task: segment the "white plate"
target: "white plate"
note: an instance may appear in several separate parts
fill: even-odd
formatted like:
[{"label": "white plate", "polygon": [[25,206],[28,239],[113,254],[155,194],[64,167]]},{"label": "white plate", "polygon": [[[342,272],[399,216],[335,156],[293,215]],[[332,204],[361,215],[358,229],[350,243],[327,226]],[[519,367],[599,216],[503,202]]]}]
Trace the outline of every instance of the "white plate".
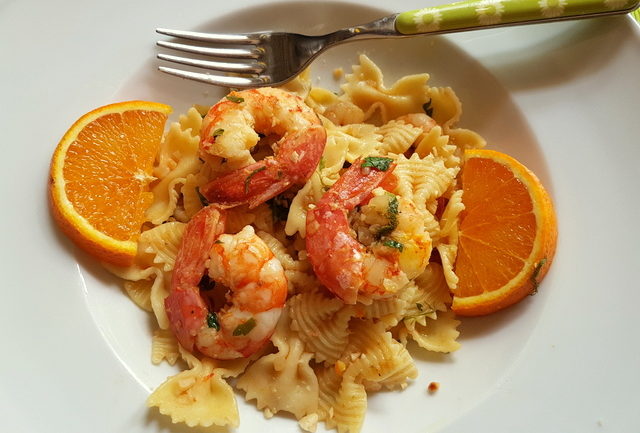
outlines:
[{"label": "white plate", "polygon": [[[637,165],[640,160],[638,142],[640,31],[628,16],[597,20],[492,30],[448,36],[356,43],[331,50],[313,65],[320,85],[335,87],[330,70],[341,65],[346,71],[362,51],[381,65],[390,82],[403,74],[428,71],[434,85],[452,86],[463,101],[462,126],[478,130],[495,148],[511,153],[537,172],[553,195],[558,214],[560,235],[556,260],[538,295],[492,317],[463,320],[460,351],[448,356],[416,354],[421,375],[406,391],[372,395],[363,432],[623,432],[640,431],[640,350],[636,314],[640,300],[636,272],[640,264],[640,242]],[[66,240],[51,221],[45,198],[49,158],[61,135],[81,114],[106,103],[127,99],[148,99],[172,104],[177,115],[194,102],[212,103],[221,90],[165,76],[155,71],[155,26],[223,31],[274,28],[314,33],[436,3],[411,1],[385,2],[381,0],[346,3],[302,2],[198,1],[186,2],[115,0],[92,4],[76,0],[56,2],[13,2],[0,0],[0,130],[2,134],[2,267],[4,279],[0,315],[3,355],[0,359],[0,427],[10,432],[153,432],[190,431],[145,408],[146,395],[175,370],[149,363],[151,321],[122,294],[116,281]],[[241,398],[241,432],[262,431],[298,432],[297,424],[287,416],[268,420]],[[430,380],[442,383],[435,396],[425,391]]]}]

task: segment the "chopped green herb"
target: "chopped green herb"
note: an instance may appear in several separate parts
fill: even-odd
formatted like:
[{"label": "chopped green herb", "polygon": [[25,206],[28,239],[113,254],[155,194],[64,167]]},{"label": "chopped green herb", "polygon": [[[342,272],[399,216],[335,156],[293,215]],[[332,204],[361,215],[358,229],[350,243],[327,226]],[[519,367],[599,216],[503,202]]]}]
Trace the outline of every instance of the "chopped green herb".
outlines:
[{"label": "chopped green herb", "polygon": [[320,171],[324,169],[325,167],[325,159],[323,155],[320,159],[319,163],[318,168]]},{"label": "chopped green herb", "polygon": [[397,216],[399,213],[398,206],[399,208],[399,203],[396,195],[389,193],[388,192],[389,200],[389,204],[387,212],[387,215],[390,221],[397,225]]},{"label": "chopped green herb", "polygon": [[390,239],[383,242],[384,247],[385,246],[399,250],[401,252],[402,252],[404,247],[403,244],[397,241]]},{"label": "chopped green herb", "polygon": [[543,258],[536,264],[530,278],[533,287],[532,288],[531,295],[535,295],[536,294],[538,290],[539,284],[538,278],[542,268],[546,262],[548,258]]},{"label": "chopped green herb", "polygon": [[246,335],[256,326],[256,322],[254,318],[252,318],[239,325],[235,328],[233,332],[233,336],[242,336]]},{"label": "chopped green herb", "polygon": [[395,230],[398,224],[398,217],[399,211],[398,209],[399,203],[397,198],[394,194],[388,193],[389,199],[387,213],[389,224],[379,229],[376,235],[377,240],[383,237],[388,235]]},{"label": "chopped green herb", "polygon": [[209,328],[213,328],[217,331],[221,330],[220,329],[220,325],[216,313],[211,313],[210,311],[207,316],[207,324]]},{"label": "chopped green herb", "polygon": [[378,240],[390,234],[396,228],[391,225],[388,225],[381,227],[378,231],[375,236]]},{"label": "chopped green herb", "polygon": [[216,284],[215,280],[211,280],[208,274],[205,273],[198,284],[198,286],[201,290],[205,291],[209,291],[214,289]]},{"label": "chopped green herb", "polygon": [[424,103],[422,107],[425,113],[430,117],[434,116],[433,115],[433,108],[431,105],[431,98],[430,100],[425,103]]},{"label": "chopped green herb", "polygon": [[245,194],[248,193],[251,180],[253,176],[262,171],[266,170],[266,166],[263,166],[251,172],[247,177],[244,182],[244,190]]},{"label": "chopped green herb", "polygon": [[244,98],[240,97],[232,96],[234,95],[227,95],[226,98],[227,99],[232,102],[237,103],[239,103],[244,102]]},{"label": "chopped green herb", "polygon": [[209,202],[204,195],[200,192],[200,189],[197,185],[195,189],[201,204],[203,207],[207,207],[210,203]]},{"label": "chopped green herb", "polygon": [[224,129],[220,128],[219,128],[215,130],[214,131],[212,135],[213,138],[220,136],[224,133]]},{"label": "chopped green herb", "polygon": [[371,167],[377,170],[382,171],[387,171],[389,168],[393,160],[391,158],[383,157],[366,157],[361,165],[363,168],[367,167]]},{"label": "chopped green herb", "polygon": [[427,307],[426,309],[424,305],[420,303],[416,303],[416,308],[418,309],[419,313],[411,315],[405,316],[404,319],[415,319],[423,316],[427,316],[436,313],[436,309],[430,305],[427,305],[428,309]]}]

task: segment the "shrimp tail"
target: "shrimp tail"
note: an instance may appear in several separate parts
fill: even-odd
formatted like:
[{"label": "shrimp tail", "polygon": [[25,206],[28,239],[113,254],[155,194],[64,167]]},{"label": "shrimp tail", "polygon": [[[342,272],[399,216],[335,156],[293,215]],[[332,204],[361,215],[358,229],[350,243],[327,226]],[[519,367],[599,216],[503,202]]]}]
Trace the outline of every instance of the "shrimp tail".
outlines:
[{"label": "shrimp tail", "polygon": [[278,176],[283,177],[274,158],[270,157],[212,180],[200,188],[201,194],[209,201],[223,208],[228,208],[248,203],[252,209],[267,199],[260,201],[264,195],[275,196],[287,187],[281,187],[282,181],[277,181]]},{"label": "shrimp tail", "polygon": [[316,168],[322,154],[326,141],[326,131],[322,126],[317,125],[292,134],[281,144],[276,157],[269,157],[250,165],[213,180],[200,188],[200,192],[211,202],[223,208],[228,208],[247,203],[249,208],[253,208],[285,191],[294,184],[302,184],[306,182]]},{"label": "shrimp tail", "polygon": [[285,143],[282,143],[278,152],[277,159],[285,177],[291,184],[303,184],[310,178],[320,161],[325,147],[327,137],[326,130],[322,125],[314,125],[292,134]]},{"label": "shrimp tail", "polygon": [[353,210],[357,206],[365,202],[373,190],[382,184],[391,184],[395,183],[395,177],[392,173],[396,165],[395,163],[391,164],[386,171],[379,170],[362,166],[363,161],[360,157],[350,166],[338,180],[322,197],[317,206],[328,206],[334,203],[340,203],[346,212]]},{"label": "shrimp tail", "polygon": [[170,294],[165,300],[165,308],[174,333],[181,345],[190,351],[194,349],[196,332],[206,320],[207,307],[200,295],[198,285],[205,272],[208,254],[218,236],[224,232],[225,220],[225,214],[215,206],[208,206],[196,213],[186,226],[181,246],[175,261],[175,266],[172,277]]},{"label": "shrimp tail", "polygon": [[179,289],[173,290],[165,300],[165,308],[174,334],[182,346],[189,351],[193,352],[196,338],[196,334],[193,330],[199,329],[206,320],[207,314],[207,307],[199,293],[198,286],[185,289]]}]

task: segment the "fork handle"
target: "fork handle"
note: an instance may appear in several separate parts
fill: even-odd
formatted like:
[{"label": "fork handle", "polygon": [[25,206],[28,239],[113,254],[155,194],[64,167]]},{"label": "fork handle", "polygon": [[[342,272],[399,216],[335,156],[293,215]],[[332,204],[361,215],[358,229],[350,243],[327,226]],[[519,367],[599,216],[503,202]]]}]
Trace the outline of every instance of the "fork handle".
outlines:
[{"label": "fork handle", "polygon": [[398,14],[395,21],[395,30],[401,34],[406,35],[429,33],[441,33],[517,24],[546,22],[615,14],[627,13],[638,7],[640,0],[469,0],[438,6],[424,8]]}]

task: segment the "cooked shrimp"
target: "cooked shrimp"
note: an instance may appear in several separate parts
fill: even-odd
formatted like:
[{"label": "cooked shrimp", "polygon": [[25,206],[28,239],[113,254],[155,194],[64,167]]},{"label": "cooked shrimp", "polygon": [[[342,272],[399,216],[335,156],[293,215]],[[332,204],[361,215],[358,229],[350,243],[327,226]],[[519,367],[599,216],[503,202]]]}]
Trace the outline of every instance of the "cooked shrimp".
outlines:
[{"label": "cooked shrimp", "polygon": [[421,128],[425,132],[429,132],[433,127],[437,126],[436,121],[425,113],[411,113],[398,117],[396,120]]},{"label": "cooked shrimp", "polygon": [[[307,228],[306,245],[308,256],[317,277],[329,290],[349,305],[359,301],[368,302],[372,299],[391,295],[404,286],[414,277],[423,271],[427,264],[431,250],[431,241],[424,229],[421,216],[411,203],[383,190],[379,185],[394,184],[388,180],[394,167],[389,158],[375,158],[379,161],[389,160],[386,164],[367,164],[368,157],[364,162],[360,160],[355,161],[307,214]],[[368,201],[371,209],[362,213],[364,222],[377,226],[374,233],[354,234],[351,229],[348,212]]]},{"label": "cooked shrimp", "polygon": [[[217,359],[232,359],[251,356],[267,342],[274,330],[285,302],[287,293],[287,282],[282,266],[267,246],[255,233],[250,225],[234,235],[224,234],[225,211],[209,206],[197,213],[187,225],[174,268],[170,294],[164,302],[172,329],[181,345],[189,351],[196,349],[207,356]],[[224,295],[223,307],[215,312],[216,295]],[[219,292],[225,288],[229,289],[227,293]],[[211,281],[218,284],[211,288]]]},{"label": "cooked shrimp", "polygon": [[199,189],[208,200],[222,207],[230,207],[246,203],[253,208],[284,191],[294,184],[304,184],[318,165],[326,142],[326,132],[317,115],[297,96],[280,89],[270,87],[233,92],[210,109],[203,122],[200,146],[200,152],[205,160],[211,155],[215,156],[247,153],[258,144],[261,135],[282,137],[273,144],[274,154],[256,162],[215,179]]}]

